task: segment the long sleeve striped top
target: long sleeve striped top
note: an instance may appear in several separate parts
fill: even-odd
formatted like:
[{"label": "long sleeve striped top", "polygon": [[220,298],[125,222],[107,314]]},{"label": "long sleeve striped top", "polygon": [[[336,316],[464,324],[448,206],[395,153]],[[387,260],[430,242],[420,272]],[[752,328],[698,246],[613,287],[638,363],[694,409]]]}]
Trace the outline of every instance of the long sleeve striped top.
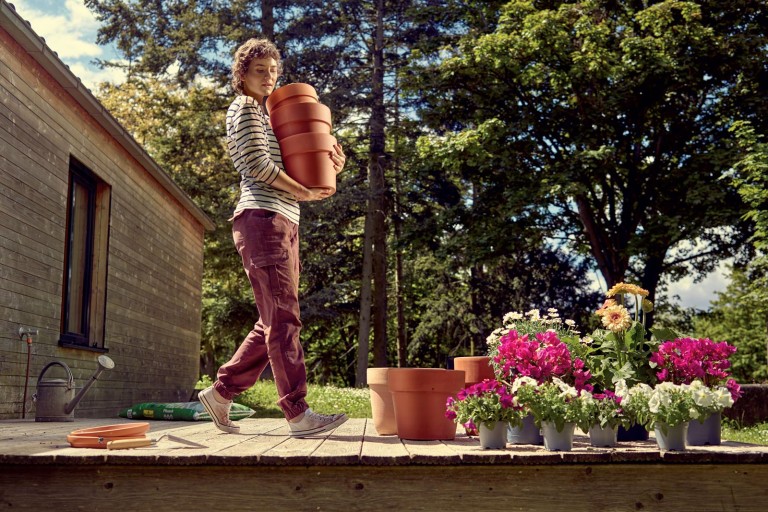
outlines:
[{"label": "long sleeve striped top", "polygon": [[300,216],[299,204],[293,195],[271,186],[280,172],[284,172],[280,150],[277,140],[261,107],[252,97],[240,95],[233,101],[228,110],[226,120],[228,150],[234,165],[240,176],[240,198],[234,212],[233,217],[243,210],[251,208],[261,208],[279,213],[298,225]]}]

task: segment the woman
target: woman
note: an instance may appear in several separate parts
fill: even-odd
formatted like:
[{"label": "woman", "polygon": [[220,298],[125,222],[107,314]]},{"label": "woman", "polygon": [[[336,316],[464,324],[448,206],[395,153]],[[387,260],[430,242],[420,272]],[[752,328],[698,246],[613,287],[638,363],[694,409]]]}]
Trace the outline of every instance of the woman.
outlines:
[{"label": "woman", "polygon": [[[232,84],[237,96],[228,109],[226,124],[229,153],[240,176],[241,195],[233,216],[233,238],[251,284],[259,314],[259,319],[231,359],[219,369],[216,383],[199,393],[199,398],[219,429],[228,433],[239,433],[239,427],[228,418],[233,397],[251,387],[270,363],[279,396],[278,403],[288,421],[291,436],[298,437],[325,432],[335,428],[347,420],[346,414],[324,415],[311,411],[305,400],[307,389],[306,369],[299,337],[301,327],[298,291],[300,265],[298,247],[299,202],[323,199],[328,193],[303,187],[284,172],[279,147],[262,106],[264,100],[273,90],[281,71],[280,54],[274,44],[264,39],[250,39],[236,51],[232,68]],[[340,145],[328,154],[338,175],[344,167],[345,156]]]}]

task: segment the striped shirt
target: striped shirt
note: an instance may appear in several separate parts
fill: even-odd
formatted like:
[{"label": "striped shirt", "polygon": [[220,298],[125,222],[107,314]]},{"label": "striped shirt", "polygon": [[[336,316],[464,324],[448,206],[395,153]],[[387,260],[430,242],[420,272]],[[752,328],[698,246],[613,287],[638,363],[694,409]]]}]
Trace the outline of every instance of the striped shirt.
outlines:
[{"label": "striped shirt", "polygon": [[240,185],[240,198],[234,212],[233,217],[243,210],[259,208],[276,212],[283,215],[295,224],[299,223],[300,212],[298,202],[293,195],[271,186],[280,172],[284,171],[279,145],[266,116],[261,107],[252,97],[240,95],[233,101],[228,110],[226,120],[228,150],[235,167],[241,176]]}]

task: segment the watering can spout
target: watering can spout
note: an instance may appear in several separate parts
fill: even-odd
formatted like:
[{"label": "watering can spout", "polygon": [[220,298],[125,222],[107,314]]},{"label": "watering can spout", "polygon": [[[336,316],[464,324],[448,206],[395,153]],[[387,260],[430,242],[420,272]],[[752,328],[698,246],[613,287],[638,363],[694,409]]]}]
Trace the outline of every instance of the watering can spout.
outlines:
[{"label": "watering can spout", "polygon": [[99,376],[104,370],[108,370],[114,368],[115,364],[112,359],[105,355],[98,356],[98,363],[99,367],[87,383],[82,388],[79,392],[65,407],[65,414],[70,414],[75,408],[89,389],[95,382]]}]

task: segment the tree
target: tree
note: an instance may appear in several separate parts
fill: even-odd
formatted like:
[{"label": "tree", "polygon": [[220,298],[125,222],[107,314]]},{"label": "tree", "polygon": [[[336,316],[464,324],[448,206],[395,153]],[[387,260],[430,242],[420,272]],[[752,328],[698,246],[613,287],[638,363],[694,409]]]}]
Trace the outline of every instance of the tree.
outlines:
[{"label": "tree", "polygon": [[225,220],[231,215],[236,199],[236,190],[232,185],[235,176],[220,132],[226,110],[227,100],[213,87],[200,86],[182,87],[171,81],[135,75],[120,86],[102,84],[97,92],[101,102],[151,155],[216,223],[216,229],[207,235],[204,244],[205,265],[203,274],[201,372],[213,377],[218,367],[250,328],[249,322],[252,318],[253,301],[249,288],[241,286],[242,265],[231,243],[231,225]]},{"label": "tree", "polygon": [[[345,146],[367,155],[367,159],[351,158],[350,164],[358,163],[358,171],[367,173],[369,191],[365,198],[366,210],[361,210],[348,199],[305,208],[311,218],[313,211],[329,214],[325,218],[333,228],[350,237],[363,237],[362,243],[347,243],[345,249],[354,248],[358,253],[345,253],[357,261],[366,249],[370,255],[370,274],[373,278],[374,364],[387,366],[388,252],[388,191],[385,175],[389,157],[386,153],[386,129],[393,117],[388,114],[392,71],[409,45],[424,40],[429,28],[435,24],[422,8],[444,3],[440,0],[379,0],[374,4],[359,0],[328,2],[316,0],[295,0],[289,3],[266,0],[218,2],[206,0],[179,2],[167,0],[87,0],[86,4],[103,24],[99,32],[99,43],[114,42],[128,60],[131,73],[150,73],[156,76],[167,76],[180,86],[186,86],[202,78],[223,86],[228,81],[229,53],[248,37],[264,36],[274,40],[283,52],[285,59],[285,82],[308,82],[316,85],[323,100],[333,110],[336,129]],[[368,366],[368,347],[362,341],[370,332],[364,320],[370,311],[363,291],[360,308],[360,362]],[[358,230],[358,216],[341,216],[348,223],[341,225],[332,222],[339,218],[328,205],[347,204],[366,219],[364,233]],[[337,340],[347,339],[348,321],[346,316],[336,324],[336,333],[321,329],[328,336]],[[345,277],[362,282],[356,289],[369,287],[368,273],[358,266],[357,273]],[[352,177],[343,177],[351,186],[362,187],[365,182]],[[364,372],[358,372],[358,385],[364,384]],[[359,190],[349,190],[349,197],[357,197]],[[346,176],[355,170],[348,164]],[[333,243],[320,249],[334,249]],[[416,17],[407,18],[412,9]],[[365,150],[362,141],[369,142]]]},{"label": "tree", "polygon": [[506,2],[490,32],[465,37],[449,56],[436,64],[416,62],[411,89],[424,92],[422,115],[442,137],[430,137],[426,143],[433,153],[492,130],[498,143],[486,146],[476,158],[495,162],[509,174],[493,178],[527,192],[531,205],[539,205],[541,216],[535,221],[578,253],[588,255],[609,286],[628,278],[639,281],[654,297],[661,277],[710,271],[722,258],[736,254],[749,233],[749,225],[741,220],[746,208],[734,188],[722,179],[737,157],[729,127],[736,118],[765,118],[765,104],[759,99],[765,92],[766,14],[760,1],[740,1],[736,7],[715,2],[623,2],[595,0],[580,2],[522,1]]}]

